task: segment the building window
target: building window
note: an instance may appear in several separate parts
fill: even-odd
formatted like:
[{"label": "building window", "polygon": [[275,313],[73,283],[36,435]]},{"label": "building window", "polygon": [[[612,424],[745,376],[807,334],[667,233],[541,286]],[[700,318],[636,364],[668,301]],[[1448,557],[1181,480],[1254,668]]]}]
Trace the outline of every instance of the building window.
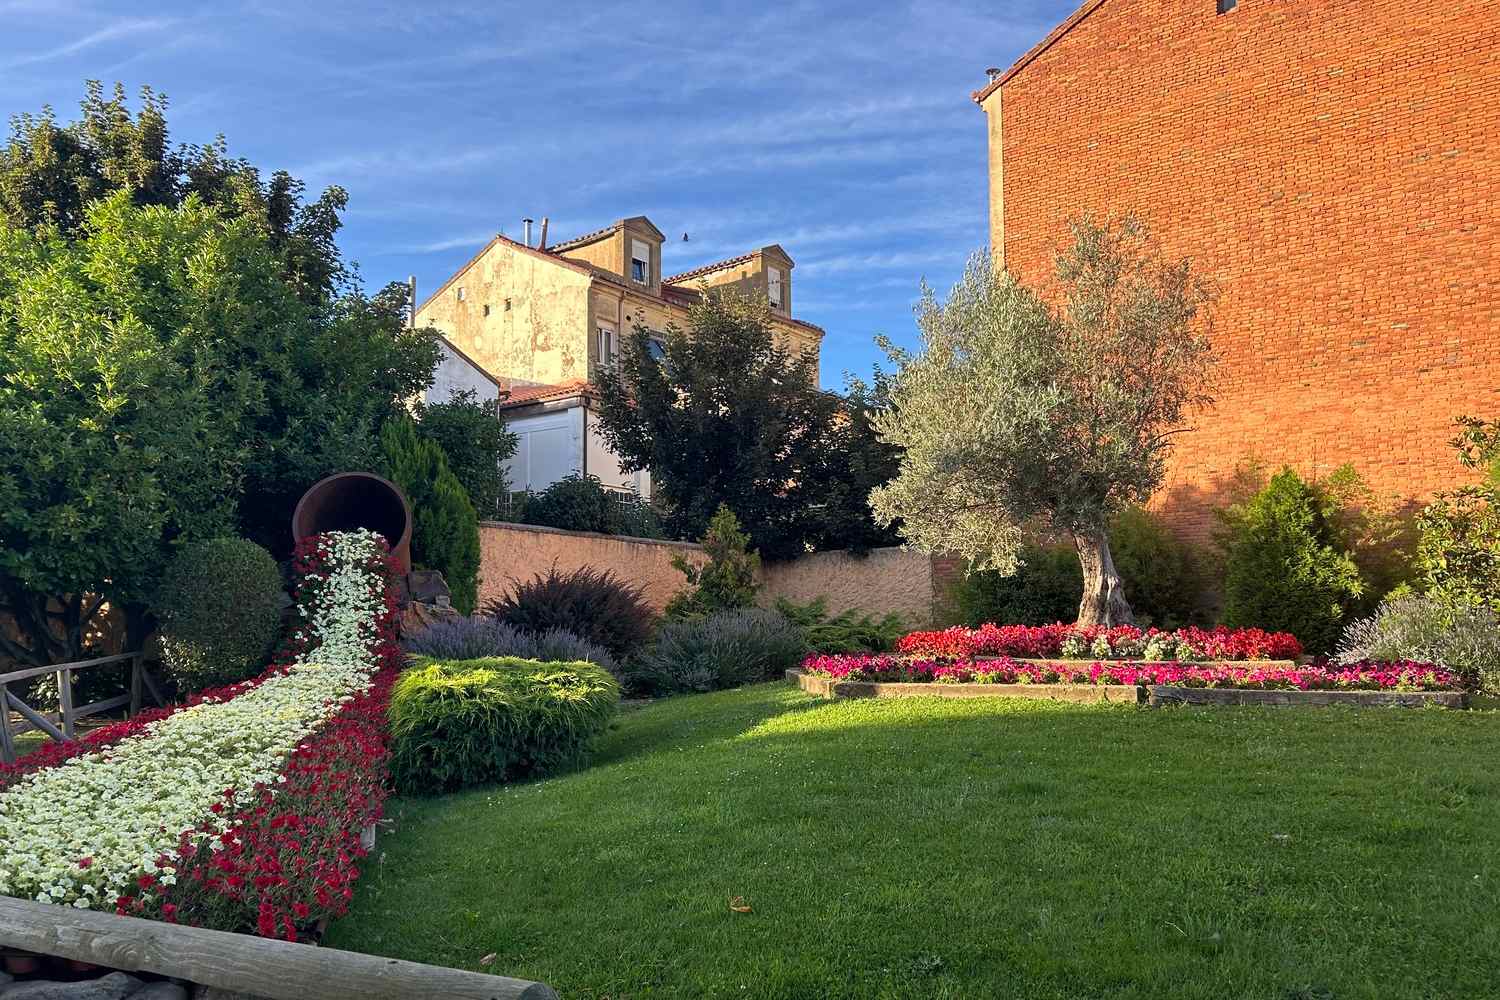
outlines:
[{"label": "building window", "polygon": [[659,361],[665,356],[665,346],[663,341],[658,337],[653,335],[648,339],[646,351],[648,357],[655,361]]},{"label": "building window", "polygon": [[618,354],[617,332],[611,328],[602,326],[597,329],[598,351],[599,364],[604,367],[610,367],[615,364]]},{"label": "building window", "polygon": [[768,278],[768,297],[772,307],[779,310],[783,308],[782,274],[779,268],[768,268],[767,274]]},{"label": "building window", "polygon": [[1235,9],[1237,5],[1238,0],[1217,0],[1217,13],[1223,14]]},{"label": "building window", "polygon": [[631,279],[637,283],[650,286],[651,278],[650,245],[640,240],[632,240]]},{"label": "building window", "polygon": [[464,301],[466,297],[466,291],[464,286],[458,286],[456,292],[456,297],[458,301]]},{"label": "building window", "polygon": [[491,312],[491,308],[490,304],[486,303],[483,307],[483,315],[487,317]]}]

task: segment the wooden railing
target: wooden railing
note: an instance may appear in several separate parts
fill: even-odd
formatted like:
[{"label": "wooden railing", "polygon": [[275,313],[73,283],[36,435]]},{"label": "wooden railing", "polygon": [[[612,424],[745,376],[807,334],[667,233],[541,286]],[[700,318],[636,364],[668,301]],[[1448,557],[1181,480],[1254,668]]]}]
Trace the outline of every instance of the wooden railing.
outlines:
[{"label": "wooden railing", "polygon": [[[131,716],[139,712],[145,696],[149,695],[158,706],[166,703],[161,690],[145,667],[143,651],[135,651],[83,661],[29,668],[0,674],[0,762],[13,763],[16,759],[15,736],[37,729],[58,742],[74,739],[77,719],[128,706]],[[74,706],[71,678],[74,671],[124,662],[131,662],[129,692],[81,706]],[[43,712],[25,702],[9,686],[48,674],[56,674],[59,708],[56,713]],[[22,720],[18,725],[11,722],[11,710],[20,714]]]},{"label": "wooden railing", "polygon": [[399,998],[450,998],[454,1000],[555,1000],[557,994],[544,984],[308,945],[0,897],[0,947],[54,956],[128,972],[146,972],[269,1000],[395,1000]]}]

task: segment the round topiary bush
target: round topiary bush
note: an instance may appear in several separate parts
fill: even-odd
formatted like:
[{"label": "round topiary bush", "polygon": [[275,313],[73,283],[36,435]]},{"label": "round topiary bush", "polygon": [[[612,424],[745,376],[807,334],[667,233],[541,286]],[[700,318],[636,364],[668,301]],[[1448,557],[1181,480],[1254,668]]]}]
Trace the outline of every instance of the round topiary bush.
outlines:
[{"label": "round topiary bush", "polygon": [[276,561],[263,547],[244,539],[222,538],[184,544],[166,568],[155,601],[164,670],[182,694],[248,679],[262,671],[280,632],[284,584]]}]

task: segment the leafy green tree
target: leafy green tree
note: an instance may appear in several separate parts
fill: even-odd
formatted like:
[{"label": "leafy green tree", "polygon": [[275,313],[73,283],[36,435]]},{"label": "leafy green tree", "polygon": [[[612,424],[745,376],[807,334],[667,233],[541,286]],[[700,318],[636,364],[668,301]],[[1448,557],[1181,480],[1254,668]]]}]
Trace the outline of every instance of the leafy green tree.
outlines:
[{"label": "leafy green tree", "polygon": [[[661,336],[639,327],[626,340],[618,366],[599,373],[601,426],[606,440],[628,470],[650,469],[656,498],[668,509],[674,535],[701,535],[720,505],[734,509],[755,547],[768,559],[790,558],[814,548],[861,547],[880,536],[863,502],[868,479],[878,475],[878,459],[852,458],[854,446],[870,440],[865,399],[848,410],[839,398],[816,387],[816,354],[793,356],[776,344],[766,302],[711,289],[690,309],[689,330],[671,327]],[[665,349],[653,350],[651,338],[660,336]]]},{"label": "leafy green tree", "polygon": [[404,414],[387,421],[380,434],[385,474],[403,490],[413,511],[412,555],[416,566],[440,571],[449,588],[453,605],[466,615],[472,613],[477,603],[480,550],[478,518],[460,482],[449,468],[441,447],[434,441],[421,435],[414,420]]},{"label": "leafy green tree", "polygon": [[127,191],[135,205],[177,207],[193,196],[220,209],[227,218],[245,218],[264,232],[289,282],[306,302],[318,304],[352,285],[335,240],[348,196],[340,187],[330,187],[314,202],[304,202],[304,183],[279,170],[266,182],[247,160],[230,158],[222,135],[209,144],[171,146],[167,121],[168,99],[147,87],[141,90],[138,112],[131,113],[122,85],[117,84],[109,98],[98,81],[88,81],[78,121],[60,125],[52,108],[12,117],[10,138],[0,153],[0,220],[10,226],[33,229],[52,227],[65,237],[75,237],[86,223],[88,203],[116,191]]},{"label": "leafy green tree", "polygon": [[0,599],[18,627],[18,641],[0,635],[0,649],[17,661],[40,664],[80,658],[95,613],[106,600],[132,615],[131,641],[144,638],[144,602],[177,539],[222,535],[233,528],[247,444],[239,435],[265,400],[262,381],[240,364],[251,354],[275,354],[272,344],[307,330],[302,307],[288,291],[261,235],[244,222],[227,223],[195,202],[179,210],[135,208],[119,193],[91,207],[79,240],[0,226]]},{"label": "leafy green tree", "polygon": [[1416,559],[1426,593],[1449,604],[1488,608],[1500,614],[1500,423],[1469,417],[1460,417],[1460,433],[1451,443],[1465,468],[1487,472],[1485,482],[1442,492],[1418,515],[1417,526],[1420,537]]},{"label": "leafy green tree", "polygon": [[1285,467],[1248,501],[1232,505],[1221,513],[1220,543],[1224,552],[1224,620],[1229,625],[1291,631],[1311,653],[1331,652],[1346,621],[1356,609],[1365,587],[1352,553],[1340,546],[1340,536],[1324,497],[1293,470]]},{"label": "leafy green tree", "polygon": [[890,407],[873,419],[882,439],[904,450],[899,477],[874,491],[871,500],[879,523],[900,525],[906,540],[923,551],[958,552],[982,569],[1013,573],[1020,548],[1035,534],[1071,535],[1083,571],[1084,589],[1077,619],[1081,625],[1130,622],[1131,610],[1109,546],[1109,519],[1127,506],[1144,503],[1162,483],[1172,439],[1194,409],[1207,403],[1211,351],[1207,335],[1210,289],[1187,263],[1162,260],[1142,225],[1130,219],[1105,227],[1086,218],[1072,225],[1072,243],[1057,259],[1058,298],[1051,302],[1009,273],[997,270],[987,253],[976,254],[945,303],[926,288],[917,314],[924,350],[916,356],[883,342],[898,369],[892,378]]},{"label": "leafy green tree", "polygon": [[493,404],[481,401],[473,390],[462,390],[443,403],[419,405],[417,412],[421,433],[437,442],[443,450],[450,468],[464,487],[481,519],[495,519],[499,514],[506,487],[503,463],[515,453],[519,441],[498,416]]},{"label": "leafy green tree", "polygon": [[760,587],[757,577],[760,567],[760,556],[749,549],[749,538],[741,529],[735,514],[727,506],[720,506],[700,542],[709,560],[700,566],[679,555],[672,558],[672,565],[686,576],[688,587],[675,595],[665,608],[666,616],[674,618],[700,616],[722,611],[753,606]]}]

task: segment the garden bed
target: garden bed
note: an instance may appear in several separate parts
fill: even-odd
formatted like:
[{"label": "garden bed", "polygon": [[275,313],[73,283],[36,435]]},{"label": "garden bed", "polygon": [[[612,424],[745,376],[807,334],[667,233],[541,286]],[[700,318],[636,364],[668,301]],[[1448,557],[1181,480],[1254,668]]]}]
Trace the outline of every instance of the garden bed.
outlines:
[{"label": "garden bed", "polygon": [[893,682],[842,680],[810,674],[798,668],[787,671],[787,678],[796,682],[802,690],[814,695],[831,698],[891,698],[925,696],[952,698],[979,698],[1012,697],[1053,700],[1083,703],[1116,702],[1137,703],[1141,700],[1138,686],[1109,684],[959,683],[944,682],[934,683]]}]

